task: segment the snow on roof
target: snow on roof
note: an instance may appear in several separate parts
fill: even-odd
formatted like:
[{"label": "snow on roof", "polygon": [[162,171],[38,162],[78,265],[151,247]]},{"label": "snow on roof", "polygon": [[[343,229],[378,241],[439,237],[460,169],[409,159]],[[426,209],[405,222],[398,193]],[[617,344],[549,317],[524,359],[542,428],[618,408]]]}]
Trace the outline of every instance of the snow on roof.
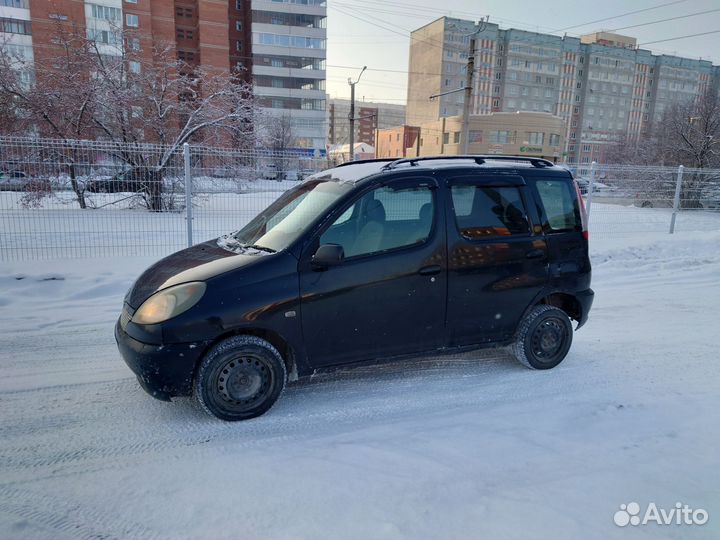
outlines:
[{"label": "snow on roof", "polygon": [[354,182],[377,173],[381,172],[383,166],[387,165],[388,162],[374,162],[360,163],[333,168],[325,170],[308,177],[308,180],[329,179],[340,181],[349,181]]}]

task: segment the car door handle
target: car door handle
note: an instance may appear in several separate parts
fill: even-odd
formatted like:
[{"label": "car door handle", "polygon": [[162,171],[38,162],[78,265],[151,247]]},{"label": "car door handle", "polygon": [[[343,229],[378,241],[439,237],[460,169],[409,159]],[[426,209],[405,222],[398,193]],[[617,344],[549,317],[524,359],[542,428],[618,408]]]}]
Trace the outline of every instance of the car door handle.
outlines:
[{"label": "car door handle", "polygon": [[539,249],[535,249],[528,251],[526,254],[526,258],[531,259],[536,259],[541,258],[545,256],[545,250]]},{"label": "car door handle", "polygon": [[440,265],[430,265],[432,266],[427,266],[422,268],[419,270],[419,274],[427,276],[430,275],[435,275],[440,273],[442,269]]}]

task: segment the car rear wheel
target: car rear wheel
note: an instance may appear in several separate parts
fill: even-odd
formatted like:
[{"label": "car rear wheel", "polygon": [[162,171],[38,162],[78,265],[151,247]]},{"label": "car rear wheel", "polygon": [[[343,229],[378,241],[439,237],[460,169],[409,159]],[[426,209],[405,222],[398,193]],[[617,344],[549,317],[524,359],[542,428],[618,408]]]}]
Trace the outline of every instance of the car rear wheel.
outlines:
[{"label": "car rear wheel", "polygon": [[287,375],[285,364],[279,352],[268,342],[258,337],[245,335],[231,337],[215,345],[207,354],[201,362],[195,378],[194,389],[195,398],[208,413],[223,420],[234,421],[249,419],[262,415],[271,408],[280,395],[286,383]]},{"label": "car rear wheel", "polygon": [[518,330],[516,342],[512,345],[511,350],[514,356],[525,366],[532,369],[549,369],[558,365],[566,357],[572,342],[572,324],[567,314],[559,308],[547,305],[538,305],[533,308],[522,321]]}]

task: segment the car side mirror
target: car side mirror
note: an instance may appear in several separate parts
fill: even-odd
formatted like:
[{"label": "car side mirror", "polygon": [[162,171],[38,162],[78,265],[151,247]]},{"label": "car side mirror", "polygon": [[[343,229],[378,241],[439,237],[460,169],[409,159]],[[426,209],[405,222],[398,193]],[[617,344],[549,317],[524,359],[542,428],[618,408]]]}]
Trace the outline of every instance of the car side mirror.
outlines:
[{"label": "car side mirror", "polygon": [[342,246],[337,244],[324,244],[319,246],[319,247],[313,256],[311,260],[313,266],[323,268],[334,266],[336,266],[342,263],[344,259],[344,250]]}]

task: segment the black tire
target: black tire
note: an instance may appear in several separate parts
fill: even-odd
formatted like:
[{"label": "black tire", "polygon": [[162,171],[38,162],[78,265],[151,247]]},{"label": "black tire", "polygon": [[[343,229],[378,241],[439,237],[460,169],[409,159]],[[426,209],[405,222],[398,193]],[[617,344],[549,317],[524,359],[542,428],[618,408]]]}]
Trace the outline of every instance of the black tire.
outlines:
[{"label": "black tire", "polygon": [[653,203],[650,201],[643,201],[641,205],[642,208],[653,208]]},{"label": "black tire", "polygon": [[531,369],[550,369],[558,365],[566,356],[572,343],[572,324],[567,314],[560,309],[549,305],[538,305],[533,308],[522,321],[516,335],[516,341],[511,347],[511,351],[520,363]]},{"label": "black tire", "polygon": [[208,352],[199,365],[194,383],[194,396],[205,411],[221,420],[234,421],[245,420],[259,416],[268,411],[279,397],[283,390],[287,379],[287,373],[284,361],[278,351],[270,343],[256,336],[241,335],[229,338],[217,344]]}]

